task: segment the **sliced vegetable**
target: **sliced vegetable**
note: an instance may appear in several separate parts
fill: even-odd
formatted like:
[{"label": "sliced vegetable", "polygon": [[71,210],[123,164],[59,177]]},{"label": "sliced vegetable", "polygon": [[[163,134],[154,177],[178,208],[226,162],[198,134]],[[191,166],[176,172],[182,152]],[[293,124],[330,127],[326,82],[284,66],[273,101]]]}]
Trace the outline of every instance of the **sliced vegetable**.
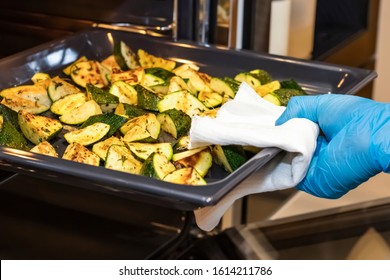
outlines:
[{"label": "sliced vegetable", "polygon": [[171,163],[167,157],[163,153],[153,152],[144,162],[140,171],[140,174],[149,177],[158,179],[162,179],[170,173],[176,170],[175,166]]},{"label": "sliced vegetable", "polygon": [[79,62],[83,62],[88,61],[87,57],[86,56],[82,56],[75,61],[69,65],[65,68],[63,69],[63,73],[68,76],[70,76],[71,72],[71,66],[72,68],[73,64],[75,64]]},{"label": "sliced vegetable", "polygon": [[287,106],[289,100],[294,96],[300,96],[305,95],[307,94],[303,91],[296,89],[285,88],[281,88],[279,89],[274,91],[274,95],[276,95],[279,100],[281,105],[283,106]]},{"label": "sliced vegetable", "polygon": [[111,145],[107,153],[107,156],[105,162],[105,167],[111,169],[124,172],[135,174],[139,174],[142,166],[142,163],[135,158],[134,157],[131,152],[126,146],[120,145]]},{"label": "sliced vegetable", "polygon": [[119,103],[114,112],[116,114],[130,118],[132,118],[140,116],[145,114],[149,112],[136,106],[125,103]]},{"label": "sliced vegetable", "polygon": [[186,151],[178,153],[179,154],[174,154],[172,160],[174,161],[175,165],[179,164],[184,167],[192,167],[196,169],[200,176],[205,177],[211,167],[213,162],[213,158],[209,148],[199,148],[195,149]]},{"label": "sliced vegetable", "polygon": [[147,68],[145,69],[145,73],[146,75],[150,75],[159,79],[162,80],[162,83],[169,82],[171,78],[175,76],[175,74],[174,73],[163,68],[158,67],[155,67],[151,68]]},{"label": "sliced vegetable", "polygon": [[80,89],[64,80],[58,76],[54,76],[50,81],[48,88],[48,93],[50,98],[53,102],[67,95],[79,93]]},{"label": "sliced vegetable", "polygon": [[58,115],[62,115],[80,106],[86,102],[87,102],[87,98],[85,93],[80,92],[80,93],[73,94],[67,95],[53,102],[50,108],[51,112]]},{"label": "sliced vegetable", "polygon": [[45,155],[54,157],[58,157],[58,154],[54,147],[47,141],[44,141],[39,143],[30,150],[32,152]]},{"label": "sliced vegetable", "polygon": [[34,114],[38,114],[42,113],[46,111],[50,108],[52,102],[49,97],[46,90],[42,85],[38,84],[32,85],[24,85],[5,89],[0,92],[0,96],[3,97],[0,103],[17,112],[20,110],[24,110]]},{"label": "sliced vegetable", "polygon": [[99,166],[100,164],[100,160],[99,156],[94,153],[79,143],[75,142],[73,143],[68,145],[66,148],[62,157],[64,159],[95,166]]},{"label": "sliced vegetable", "polygon": [[118,130],[127,120],[127,118],[119,115],[110,113],[105,113],[107,114],[101,114],[90,116],[80,127],[80,128],[84,128],[98,122],[107,124],[110,126],[110,130],[108,132],[105,137],[110,137],[115,134]]},{"label": "sliced vegetable", "polygon": [[92,146],[92,151],[96,154],[104,161],[106,160],[108,149],[113,145],[125,145],[119,138],[112,136],[102,141],[100,141],[96,143]]},{"label": "sliced vegetable", "polygon": [[273,80],[270,74],[266,71],[262,69],[255,69],[250,71],[250,73],[260,81],[261,85],[267,84]]},{"label": "sliced vegetable", "polygon": [[103,112],[113,112],[116,108],[119,103],[119,98],[108,91],[104,89],[99,88],[91,84],[87,84],[87,94],[89,94],[92,98],[94,100],[99,104]]},{"label": "sliced vegetable", "polygon": [[264,99],[278,106],[281,106],[282,104],[280,99],[276,94],[272,93],[269,93],[264,96],[263,95],[263,99]]},{"label": "sliced vegetable", "polygon": [[98,61],[89,60],[87,61],[79,62],[72,64],[70,70],[70,75],[74,83],[86,89],[86,84],[92,84],[96,86],[101,88],[107,85],[107,80],[106,73],[102,73],[103,69],[101,65]]},{"label": "sliced vegetable", "polygon": [[215,162],[220,165],[227,171],[231,173],[237,169],[241,166],[247,161],[247,157],[244,150],[242,146],[232,145],[223,146],[219,145],[214,145],[212,149],[213,156]]},{"label": "sliced vegetable", "polygon": [[198,93],[198,99],[204,103],[206,107],[211,108],[217,107],[221,105],[223,101],[223,96],[216,92],[212,92],[202,91]]},{"label": "sliced vegetable", "polygon": [[238,91],[239,83],[233,79],[229,78],[224,78],[224,79],[213,77],[210,81],[210,88],[221,95],[226,99],[232,99],[234,98],[237,91]]},{"label": "sliced vegetable", "polygon": [[133,105],[136,105],[138,102],[137,92],[133,86],[123,81],[118,80],[112,84],[109,90],[109,92],[113,95],[118,97],[120,103],[125,103]]},{"label": "sliced vegetable", "polygon": [[138,104],[137,102],[138,107],[139,107],[146,110],[154,111],[158,111],[157,105],[161,98],[156,94],[151,91],[140,85],[135,85],[135,89],[137,92],[137,96]]},{"label": "sliced vegetable", "polygon": [[139,66],[136,55],[127,44],[122,41],[120,41],[114,44],[114,57],[117,63],[120,67],[123,70],[134,69]]},{"label": "sliced vegetable", "polygon": [[207,91],[211,92],[212,91],[209,85],[211,78],[210,76],[204,73],[198,72],[191,68],[186,69],[188,70],[183,71],[179,74],[177,75],[184,79],[188,79],[188,82],[189,86],[195,88],[197,92],[203,91]]},{"label": "sliced vegetable", "polygon": [[161,126],[157,119],[155,115],[151,113],[147,113],[147,114],[131,119],[124,124],[119,130],[124,134],[123,141],[128,142],[157,142],[161,130]]},{"label": "sliced vegetable", "polygon": [[139,84],[143,79],[145,74],[144,69],[145,68],[139,67],[134,69],[125,71],[121,71],[117,69],[113,69],[112,73],[111,74],[111,83],[115,83],[117,81],[122,81],[128,83],[126,84],[134,85]]},{"label": "sliced vegetable", "polygon": [[161,57],[158,57],[151,54],[142,49],[138,49],[137,53],[138,55],[140,65],[144,68],[152,68],[157,67],[165,69],[169,71],[171,71],[175,68],[176,64],[176,62],[174,61],[168,60]]},{"label": "sliced vegetable", "polygon": [[184,168],[178,169],[167,175],[163,178],[163,180],[169,182],[177,184],[192,185],[206,185],[206,183],[205,179],[201,176],[199,174],[194,168],[190,167],[186,167]]},{"label": "sliced vegetable", "polygon": [[30,141],[35,144],[39,144],[39,143],[44,141],[48,141],[55,137],[61,131],[63,127],[60,121],[58,120],[43,116],[33,114],[28,112],[29,111],[20,110],[18,114],[18,120],[20,128],[26,138]]},{"label": "sliced vegetable", "polygon": [[161,129],[171,135],[176,139],[185,135],[189,132],[191,124],[191,119],[188,115],[181,111],[174,108],[173,108],[160,113],[157,115],[157,119],[160,123],[161,125]]},{"label": "sliced vegetable", "polygon": [[208,108],[198,99],[187,91],[180,91],[165,95],[162,99],[158,102],[157,107],[160,112],[163,112],[167,110],[175,108],[182,111],[191,117],[200,113],[208,110]]},{"label": "sliced vegetable", "polygon": [[68,132],[64,134],[64,137],[66,141],[70,144],[76,142],[84,146],[87,146],[95,143],[99,141],[105,137],[109,131],[111,126],[105,123],[97,122],[90,125],[84,127],[80,129]]},{"label": "sliced vegetable", "polygon": [[255,88],[256,93],[260,96],[263,97],[268,94],[273,93],[275,90],[280,89],[281,85],[279,81],[276,80],[260,86]]},{"label": "sliced vegetable", "polygon": [[161,153],[165,155],[168,160],[172,160],[173,150],[172,145],[169,143],[145,143],[129,142],[131,143],[126,143],[131,152],[135,155],[136,158],[142,161],[146,160],[152,153]]},{"label": "sliced vegetable", "polygon": [[114,55],[110,55],[105,59],[101,61],[101,64],[105,67],[111,72],[115,69],[120,69],[120,67],[118,63],[117,63],[115,58]]},{"label": "sliced vegetable", "polygon": [[90,100],[88,101],[87,101],[81,105],[65,113],[59,117],[60,121],[67,124],[80,124],[84,122],[91,116],[95,115],[102,114],[102,111],[99,105],[94,100]]},{"label": "sliced vegetable", "polygon": [[47,89],[50,83],[51,79],[50,75],[46,73],[38,72],[32,76],[31,80],[34,84],[38,84],[42,86],[46,89]]},{"label": "sliced vegetable", "polygon": [[238,74],[233,78],[237,81],[246,83],[254,89],[262,85],[261,81],[253,74],[249,72],[243,72]]}]

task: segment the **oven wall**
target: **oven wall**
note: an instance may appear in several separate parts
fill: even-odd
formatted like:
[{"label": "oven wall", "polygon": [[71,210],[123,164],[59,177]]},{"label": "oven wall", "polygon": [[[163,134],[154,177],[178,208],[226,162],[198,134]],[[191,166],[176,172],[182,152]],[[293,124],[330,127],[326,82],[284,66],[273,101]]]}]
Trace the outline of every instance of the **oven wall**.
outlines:
[{"label": "oven wall", "polygon": [[131,0],[85,0],[81,1],[77,0],[59,1],[37,0],[32,1],[26,0],[4,1],[0,6],[0,35],[2,39],[2,43],[0,47],[0,58],[30,48],[39,44],[45,42],[58,38],[89,27],[94,23],[130,23],[140,25],[164,26],[172,23],[173,13],[173,0],[145,0],[141,1]]}]

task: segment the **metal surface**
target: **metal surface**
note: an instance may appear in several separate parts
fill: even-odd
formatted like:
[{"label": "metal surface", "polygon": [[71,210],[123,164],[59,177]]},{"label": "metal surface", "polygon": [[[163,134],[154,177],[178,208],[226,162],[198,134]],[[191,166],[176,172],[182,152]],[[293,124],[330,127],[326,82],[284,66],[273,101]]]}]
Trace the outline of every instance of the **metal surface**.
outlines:
[{"label": "metal surface", "polygon": [[[376,74],[370,71],[327,64],[310,62],[283,57],[263,55],[245,51],[235,51],[221,48],[209,47],[183,42],[179,42],[113,30],[90,29],[19,53],[4,59],[0,60],[0,89],[29,82],[33,74],[39,71],[54,75],[59,73],[67,65],[83,55],[91,59],[101,60],[112,54],[113,42],[120,40],[126,41],[133,49],[141,48],[153,54],[174,60],[179,63],[192,62],[200,66],[202,71],[211,75],[220,77],[233,76],[239,72],[259,68],[269,71],[275,79],[288,79],[293,78],[311,94],[331,92],[353,94],[368,82],[375,78]],[[79,188],[95,191],[181,210],[191,210],[216,203],[228,192],[249,175],[273,158],[280,151],[277,149],[266,149],[255,156],[235,172],[228,174],[220,169],[213,169],[207,179],[207,186],[195,187],[173,184],[145,177],[77,163],[4,147],[0,147],[0,165],[2,169],[55,182],[63,182]]]}]

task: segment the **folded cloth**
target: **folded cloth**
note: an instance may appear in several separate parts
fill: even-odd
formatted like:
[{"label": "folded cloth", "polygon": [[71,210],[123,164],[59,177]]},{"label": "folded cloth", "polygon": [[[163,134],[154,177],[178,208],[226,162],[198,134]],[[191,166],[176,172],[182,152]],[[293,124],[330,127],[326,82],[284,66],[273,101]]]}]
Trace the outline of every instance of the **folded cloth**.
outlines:
[{"label": "folded cloth", "polygon": [[198,227],[205,231],[209,231],[215,228],[228,208],[238,199],[251,194],[285,189],[295,187],[305,176],[316,147],[316,142],[319,132],[318,125],[307,119],[292,119],[280,126],[275,126],[275,122],[284,111],[285,106],[277,106],[263,99],[247,84],[243,81],[234,99],[224,104],[219,110],[215,118],[194,116],[191,124],[189,148],[194,148],[213,144],[226,145],[249,145],[262,148],[271,147],[280,148],[286,152],[280,153],[264,166],[247,178],[221,199],[217,204],[194,210],[195,217]]}]

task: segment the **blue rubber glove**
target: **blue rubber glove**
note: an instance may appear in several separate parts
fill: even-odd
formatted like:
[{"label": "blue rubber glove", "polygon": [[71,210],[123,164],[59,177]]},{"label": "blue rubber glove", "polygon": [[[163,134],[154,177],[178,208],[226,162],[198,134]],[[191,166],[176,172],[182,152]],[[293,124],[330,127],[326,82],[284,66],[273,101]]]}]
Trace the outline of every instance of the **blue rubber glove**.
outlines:
[{"label": "blue rubber glove", "polygon": [[313,195],[325,198],[339,198],[373,176],[383,171],[389,173],[390,165],[390,104],[376,102],[370,99],[350,95],[332,94],[292,97],[285,111],[274,124],[280,125],[292,118],[306,118],[318,124],[323,134],[318,137],[316,150],[314,154],[306,176],[297,188]]}]

